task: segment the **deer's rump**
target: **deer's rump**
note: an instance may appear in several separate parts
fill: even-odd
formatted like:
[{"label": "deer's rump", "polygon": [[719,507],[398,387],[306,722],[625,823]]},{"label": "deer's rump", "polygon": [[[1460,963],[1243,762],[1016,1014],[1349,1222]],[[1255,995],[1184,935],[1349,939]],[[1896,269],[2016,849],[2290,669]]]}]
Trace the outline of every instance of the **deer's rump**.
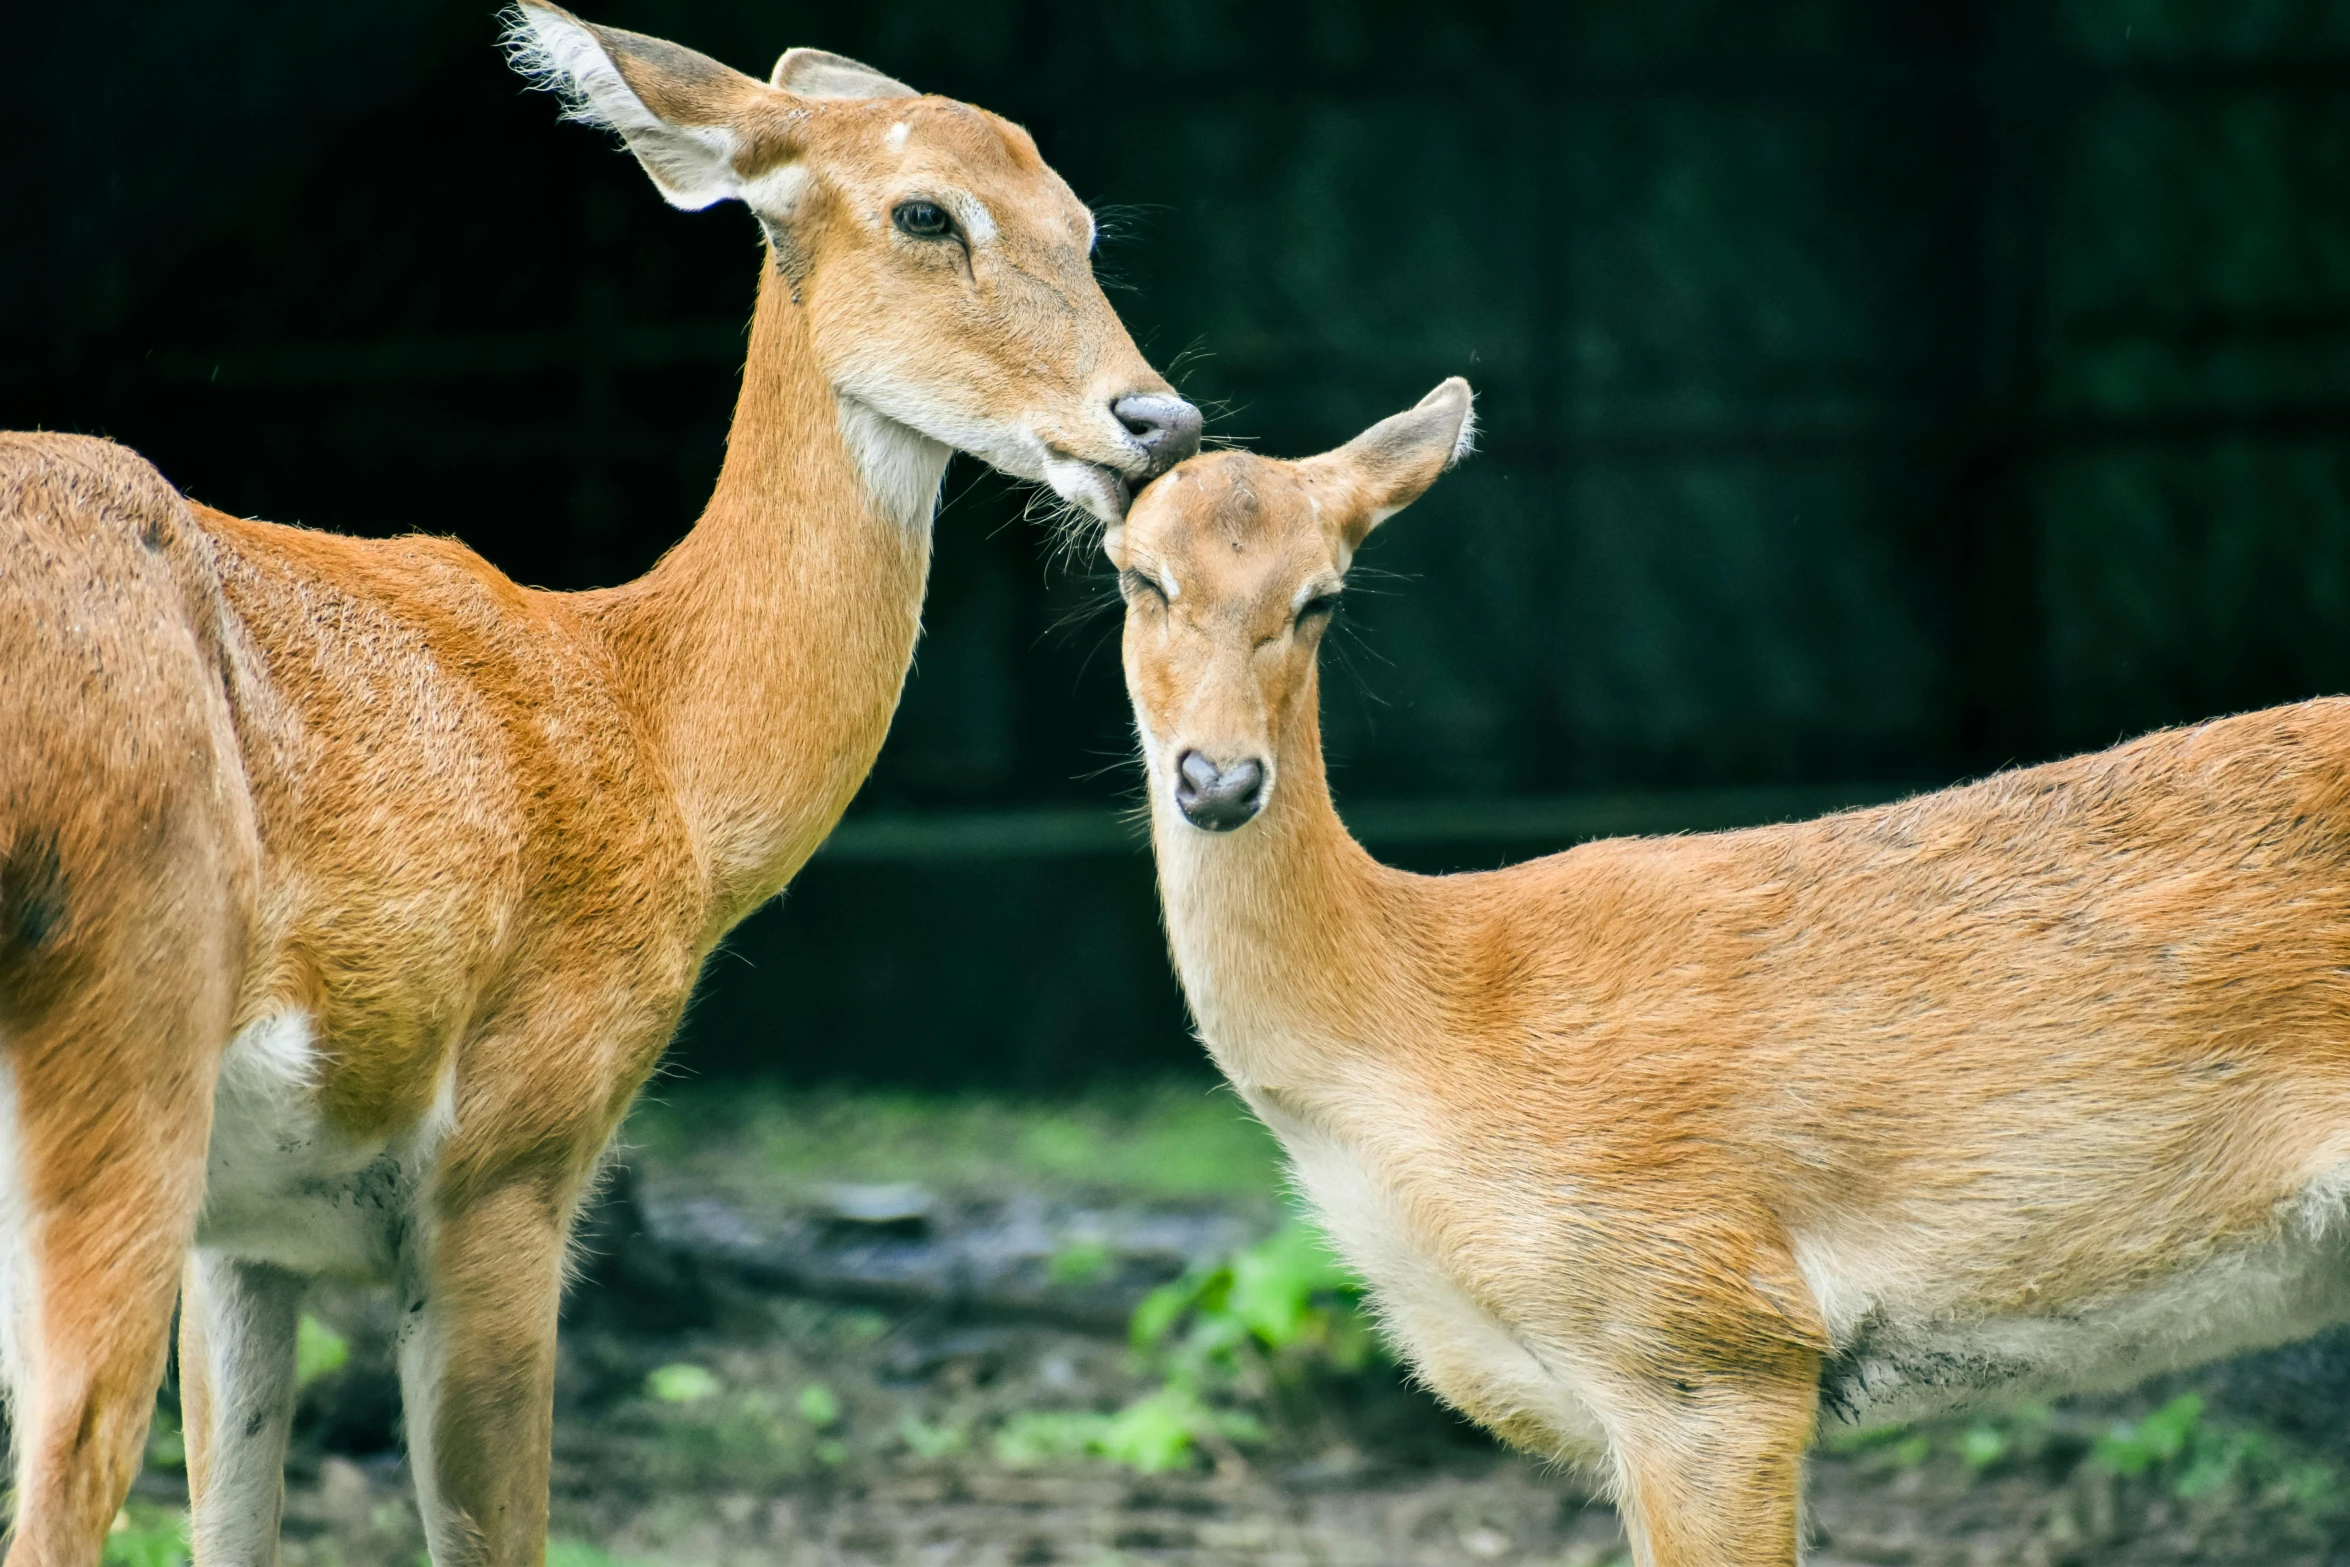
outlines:
[{"label": "deer's rump", "polygon": [[170,974],[192,949],[237,949],[248,917],[258,850],[220,665],[220,615],[205,542],[182,498],[141,458],[108,442],[71,436],[0,434],[0,1036],[28,1030],[36,1017],[105,1001],[126,975],[148,961]]}]

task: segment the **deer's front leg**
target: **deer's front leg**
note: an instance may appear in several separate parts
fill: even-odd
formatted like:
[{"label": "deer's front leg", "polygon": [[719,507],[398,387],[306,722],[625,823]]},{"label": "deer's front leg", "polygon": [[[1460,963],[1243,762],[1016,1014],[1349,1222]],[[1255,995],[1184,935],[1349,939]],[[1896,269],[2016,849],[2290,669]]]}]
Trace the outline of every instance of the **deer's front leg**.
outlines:
[{"label": "deer's front leg", "polygon": [[1661,1382],[1645,1390],[1615,1436],[1621,1504],[1639,1567],[1794,1567],[1799,1560],[1802,1463],[1816,1419],[1816,1382],[1724,1378]]},{"label": "deer's front leg", "polygon": [[399,1357],[408,1444],[434,1567],[538,1567],[545,1549],[555,1341],[570,1197],[542,1172],[475,1189],[463,1201],[443,1200],[422,1216],[403,1265]]}]

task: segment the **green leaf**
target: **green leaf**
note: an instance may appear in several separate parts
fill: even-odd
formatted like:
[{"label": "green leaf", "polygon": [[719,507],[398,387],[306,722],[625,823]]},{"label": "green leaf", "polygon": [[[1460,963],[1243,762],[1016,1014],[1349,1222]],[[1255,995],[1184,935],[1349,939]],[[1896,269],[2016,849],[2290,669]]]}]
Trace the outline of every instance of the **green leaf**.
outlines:
[{"label": "green leaf", "polygon": [[2118,1422],[2099,1438],[2092,1449],[2092,1459],[2116,1475],[2133,1476],[2155,1465],[2177,1459],[2195,1438],[2204,1405],[2201,1396],[2192,1392],[2181,1395],[2136,1422]]},{"label": "green leaf", "polygon": [[1013,1467],[1027,1467],[1054,1459],[1080,1456],[1092,1450],[1108,1422],[1108,1417],[1085,1412],[1025,1411],[1013,1415],[998,1433],[994,1446],[999,1460]]},{"label": "green leaf", "polygon": [[1188,1276],[1154,1289],[1139,1303],[1130,1319],[1130,1340],[1137,1349],[1145,1349],[1155,1346],[1164,1339],[1197,1298],[1199,1286],[1198,1279]]},{"label": "green leaf", "polygon": [[2199,1394],[2190,1392],[2179,1396],[2140,1422],[2139,1433],[2158,1459],[2165,1461],[2177,1458],[2186,1448],[2197,1428],[2205,1403]]},{"label": "green leaf", "polygon": [[134,1501],[118,1514],[104,1542],[100,1559],[105,1567],[186,1567],[192,1555],[186,1514]]},{"label": "green leaf", "polygon": [[1111,1271],[1115,1259],[1110,1247],[1097,1240],[1073,1242],[1054,1254],[1048,1265],[1048,1276],[1053,1284],[1068,1286],[1082,1286],[1096,1281]]},{"label": "green leaf", "polygon": [[186,1454],[184,1434],[175,1413],[171,1409],[159,1407],[152,1417],[145,1461],[149,1468],[176,1470],[185,1468]]},{"label": "green leaf", "polygon": [[2007,1454],[2010,1445],[2007,1436],[1996,1427],[1987,1423],[1977,1423],[1966,1430],[1960,1438],[1958,1449],[1960,1458],[1968,1469],[1979,1471],[1996,1463]]},{"label": "green leaf", "polygon": [[1132,1403],[1111,1417],[1094,1444],[1102,1455],[1148,1475],[1187,1464],[1196,1433],[1211,1427],[1207,1410],[1190,1393],[1170,1386]]},{"label": "green leaf", "polygon": [[318,1379],[342,1368],[349,1361],[350,1345],[346,1338],[314,1316],[303,1314],[298,1321],[296,1351],[297,1385],[305,1388]]},{"label": "green leaf", "polygon": [[820,1382],[813,1382],[804,1387],[798,1396],[797,1405],[800,1415],[819,1431],[829,1427],[841,1419],[842,1407],[838,1398],[828,1386]]},{"label": "green leaf", "polygon": [[935,1459],[951,1456],[963,1450],[967,1444],[968,1434],[961,1426],[933,1426],[910,1413],[900,1418],[898,1431],[908,1448],[920,1458]]},{"label": "green leaf", "polygon": [[658,1368],[647,1376],[646,1387],[651,1396],[663,1402],[682,1405],[696,1403],[716,1396],[722,1389],[715,1375],[703,1367],[689,1363],[674,1363]]},{"label": "green leaf", "polygon": [[551,1539],[548,1543],[545,1556],[545,1567],[637,1567],[632,1559],[616,1557],[587,1542]]}]

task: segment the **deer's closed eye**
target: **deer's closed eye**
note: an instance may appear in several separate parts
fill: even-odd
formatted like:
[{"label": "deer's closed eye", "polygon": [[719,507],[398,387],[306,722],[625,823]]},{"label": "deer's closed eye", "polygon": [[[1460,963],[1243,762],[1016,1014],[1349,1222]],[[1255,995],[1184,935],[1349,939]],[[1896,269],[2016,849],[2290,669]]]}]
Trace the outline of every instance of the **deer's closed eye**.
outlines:
[{"label": "deer's closed eye", "polygon": [[1119,579],[1123,593],[1130,603],[1143,596],[1154,600],[1163,607],[1168,601],[1169,597],[1164,588],[1154,579],[1143,573],[1130,568],[1122,571]]},{"label": "deer's closed eye", "polygon": [[1341,610],[1341,595],[1336,591],[1329,591],[1310,598],[1297,609],[1295,619],[1299,629],[1326,623]]}]

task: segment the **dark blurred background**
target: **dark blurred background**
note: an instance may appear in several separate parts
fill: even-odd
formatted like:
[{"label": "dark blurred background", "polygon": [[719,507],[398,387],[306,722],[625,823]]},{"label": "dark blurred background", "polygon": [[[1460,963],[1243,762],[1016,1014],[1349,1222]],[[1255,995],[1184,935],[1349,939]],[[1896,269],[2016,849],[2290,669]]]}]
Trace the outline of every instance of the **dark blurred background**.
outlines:
[{"label": "dark blurred background", "polygon": [[[1023,121],[1078,192],[1112,217],[1102,265],[1135,336],[1216,414],[1214,433],[1281,455],[1322,450],[1458,372],[1481,390],[1484,452],[1379,537],[1327,699],[1340,804],[1376,849],[1426,869],[1492,863],[1594,834],[1778,818],[2102,745],[2145,728],[2350,687],[2350,4],[2342,0],[2009,0],[1306,5],[1257,0],[1124,7],[1062,0],[591,0],[590,17],[673,38],[761,75],[786,45],[818,44]],[[716,472],[757,264],[755,227],[738,206],[688,216],[664,207],[634,163],[506,72],[483,0],[363,5],[80,2],[12,17],[0,250],[0,424],[101,432],[136,446],[196,497],[244,513],[361,533],[455,533],[523,582],[582,588],[638,573],[691,524]],[[696,1072],[1041,1089],[1197,1066],[1159,940],[1147,858],[1120,818],[1134,791],[1112,613],[1092,561],[1062,571],[1015,489],[959,459],[948,480],[924,645],[882,762],[833,845],[715,961],[678,1058]]]}]

